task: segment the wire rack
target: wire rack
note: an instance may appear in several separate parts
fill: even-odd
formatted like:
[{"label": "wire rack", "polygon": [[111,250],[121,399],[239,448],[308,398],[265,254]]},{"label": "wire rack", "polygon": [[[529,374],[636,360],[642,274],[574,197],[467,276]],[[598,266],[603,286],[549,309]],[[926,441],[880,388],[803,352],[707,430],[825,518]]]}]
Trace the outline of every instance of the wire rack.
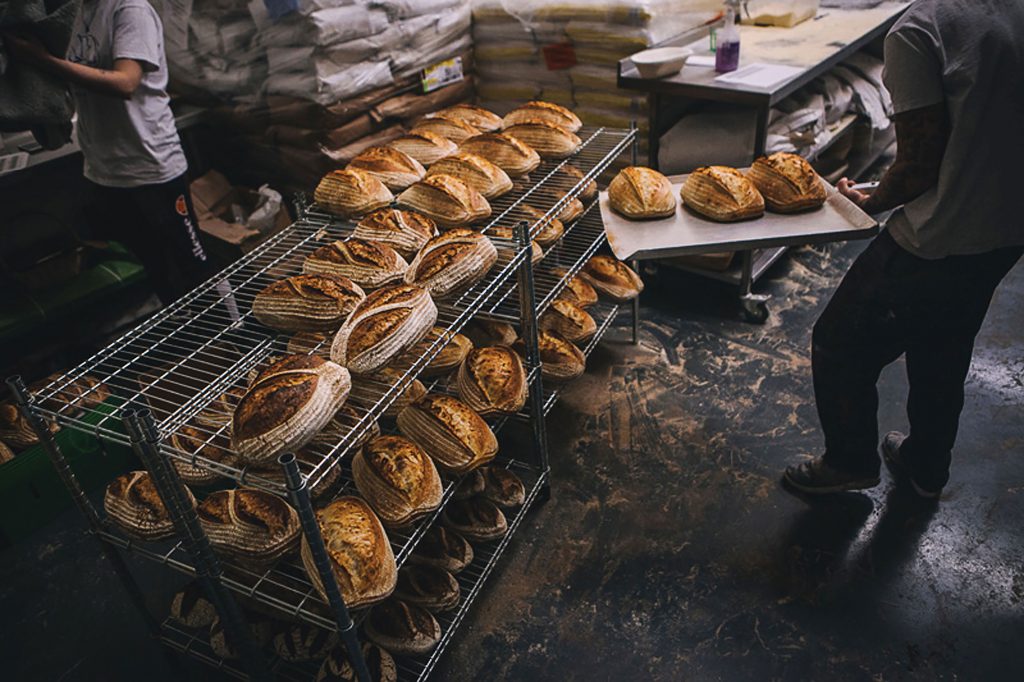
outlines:
[{"label": "wire rack", "polygon": [[[251,317],[251,304],[256,294],[273,281],[302,272],[304,257],[320,246],[350,236],[354,226],[312,209],[294,225],[70,371],[35,392],[34,399],[39,411],[63,425],[92,433],[100,439],[129,444],[120,423],[126,407],[149,407],[157,417],[162,451],[185,464],[213,472],[235,482],[281,494],[287,492],[279,471],[240,466],[230,452],[230,419],[235,405],[254,371],[274,357],[286,354],[289,337],[267,328]],[[446,337],[459,331],[478,311],[497,310],[507,318],[518,318],[515,272],[529,251],[492,235],[500,254],[499,262],[486,278],[454,300],[440,304],[437,326],[448,331],[417,356],[403,360],[382,377],[356,377],[361,394],[375,397],[370,403],[350,401],[359,419],[336,443],[317,441],[305,448],[299,466],[313,489],[331,475],[341,459],[387,411],[444,345]],[[583,131],[580,151],[568,161],[546,162],[515,190],[492,203],[492,220],[482,231],[527,220],[534,235],[632,143],[635,132],[597,128]],[[115,408],[99,420],[83,421],[81,408],[97,387],[65,400],[66,388],[88,374],[116,396]],[[560,252],[577,250],[574,225],[546,260],[558,261]],[[544,300],[549,303],[558,278],[552,269],[542,276],[549,284]],[[582,172],[582,181],[561,171],[569,162]],[[182,438],[185,428],[194,429],[193,438]],[[595,226],[584,217],[576,225]],[[535,213],[526,213],[524,206],[533,206]]]}]

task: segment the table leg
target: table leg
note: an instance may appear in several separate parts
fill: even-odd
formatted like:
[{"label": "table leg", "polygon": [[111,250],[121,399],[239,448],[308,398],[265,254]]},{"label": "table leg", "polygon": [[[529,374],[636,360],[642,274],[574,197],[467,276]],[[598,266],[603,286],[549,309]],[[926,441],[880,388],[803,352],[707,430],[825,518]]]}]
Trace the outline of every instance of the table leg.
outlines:
[{"label": "table leg", "polygon": [[[640,318],[640,295],[638,294],[632,301],[632,341],[633,345],[639,344]],[[639,275],[640,271],[639,261],[633,260],[630,264],[633,270]]]},{"label": "table leg", "polygon": [[661,102],[660,95],[652,92],[648,96],[649,115],[648,148],[648,166],[653,169],[659,169],[659,157],[661,126]]},{"label": "table leg", "polygon": [[765,323],[770,315],[767,305],[768,295],[752,293],[754,258],[755,252],[751,250],[740,252],[742,265],[739,294],[742,315],[747,321],[759,324]]},{"label": "table leg", "polygon": [[765,155],[768,122],[770,114],[770,107],[766,104],[757,108],[756,113],[756,123],[753,160]]}]

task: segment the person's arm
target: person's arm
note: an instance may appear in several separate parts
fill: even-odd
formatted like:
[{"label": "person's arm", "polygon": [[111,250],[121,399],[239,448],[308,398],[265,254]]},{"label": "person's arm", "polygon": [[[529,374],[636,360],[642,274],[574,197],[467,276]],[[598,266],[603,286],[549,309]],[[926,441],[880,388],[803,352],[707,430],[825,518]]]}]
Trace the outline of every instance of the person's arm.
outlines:
[{"label": "person's arm", "polygon": [[20,37],[6,32],[3,37],[4,45],[15,58],[35,66],[71,83],[98,93],[126,99],[130,99],[140,85],[143,75],[142,65],[134,59],[116,59],[111,70],[92,67],[77,63],[52,55],[39,40],[32,37]]},{"label": "person's arm", "polygon": [[905,112],[892,117],[896,125],[897,158],[880,181],[875,191],[869,195],[850,188],[854,183],[845,177],[837,185],[838,190],[857,204],[865,212],[874,214],[883,212],[912,201],[937,184],[942,160],[948,140],[949,132],[948,114],[944,102],[930,106]]}]

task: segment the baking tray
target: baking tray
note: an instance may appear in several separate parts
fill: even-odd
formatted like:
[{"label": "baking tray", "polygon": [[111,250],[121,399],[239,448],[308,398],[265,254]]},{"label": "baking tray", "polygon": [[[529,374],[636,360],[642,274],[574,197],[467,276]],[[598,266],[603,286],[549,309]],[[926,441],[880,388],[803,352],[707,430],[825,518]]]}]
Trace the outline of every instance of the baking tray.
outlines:
[{"label": "baking tray", "polygon": [[684,207],[679,197],[679,191],[687,175],[669,176],[677,203],[676,215],[668,218],[643,221],[627,220],[610,209],[607,191],[600,192],[600,208],[610,247],[619,260],[643,260],[728,251],[736,251],[870,238],[879,232],[879,223],[837,191],[834,186],[823,180],[827,195],[826,203],[819,209],[797,214],[779,214],[767,212],[760,218],[733,223],[720,223],[709,220]]}]

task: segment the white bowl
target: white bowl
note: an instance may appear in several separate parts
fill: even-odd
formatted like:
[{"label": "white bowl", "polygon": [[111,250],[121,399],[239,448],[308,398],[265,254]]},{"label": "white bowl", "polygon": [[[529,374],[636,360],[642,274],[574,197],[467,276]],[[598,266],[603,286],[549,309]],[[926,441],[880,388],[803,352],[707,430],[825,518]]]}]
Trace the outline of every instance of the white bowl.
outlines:
[{"label": "white bowl", "polygon": [[689,56],[694,53],[690,48],[678,47],[665,47],[646,50],[635,54],[630,59],[635,65],[641,77],[648,79],[659,78],[676,74],[681,70]]}]

